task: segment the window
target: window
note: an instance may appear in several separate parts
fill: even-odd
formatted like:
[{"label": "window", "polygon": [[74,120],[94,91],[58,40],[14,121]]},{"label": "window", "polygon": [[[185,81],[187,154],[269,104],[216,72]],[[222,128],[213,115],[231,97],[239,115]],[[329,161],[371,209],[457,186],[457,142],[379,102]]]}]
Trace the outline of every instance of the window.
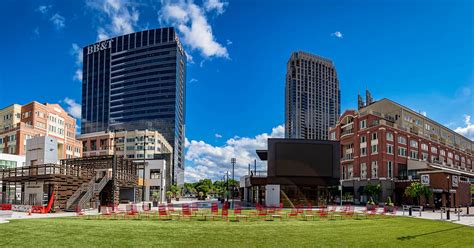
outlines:
[{"label": "window", "polygon": [[371,148],[371,154],[376,154],[378,152],[377,149],[377,145],[372,145]]},{"label": "window", "polygon": [[367,148],[365,147],[361,148],[360,149],[360,156],[366,156],[367,152]]},{"label": "window", "polygon": [[366,141],[366,136],[361,136],[360,139],[360,143],[365,143]]},{"label": "window", "polygon": [[437,148],[435,147],[431,147],[431,152],[435,154],[437,153]]},{"label": "window", "polygon": [[398,143],[402,144],[406,144],[406,138],[402,136],[399,136],[398,139]]},{"label": "window", "polygon": [[428,154],[426,153],[422,153],[422,159],[425,161],[429,160],[428,159]]},{"label": "window", "polygon": [[448,156],[449,158],[453,158],[453,154],[450,152],[448,152]]},{"label": "window", "polygon": [[459,155],[455,154],[455,160],[459,160]]},{"label": "window", "polygon": [[406,148],[400,147],[398,149],[398,155],[401,156],[406,156],[407,152],[406,154],[407,151]]},{"label": "window", "polygon": [[414,159],[418,159],[418,152],[416,151],[410,151],[410,158]]},{"label": "window", "polygon": [[389,132],[387,132],[386,135],[386,139],[389,141],[393,141],[393,134]]},{"label": "window", "polygon": [[412,122],[412,117],[407,115],[405,117],[404,115],[404,120],[408,122]]},{"label": "window", "polygon": [[360,166],[360,171],[361,179],[366,179],[367,177],[367,167],[366,163],[361,163]]},{"label": "window", "polygon": [[428,145],[423,143],[421,145],[422,150],[427,151],[428,151]]},{"label": "window", "polygon": [[446,154],[444,150],[440,150],[440,155],[442,156],[446,156]]},{"label": "window", "polygon": [[347,168],[345,170],[344,179],[352,179],[353,177],[353,165],[347,165]]},{"label": "window", "polygon": [[160,169],[151,169],[150,172],[150,179],[160,179],[160,175],[161,173]]},{"label": "window", "polygon": [[377,140],[377,133],[375,132],[376,133],[372,133],[372,140]]},{"label": "window", "polygon": [[367,120],[361,120],[360,123],[360,129],[362,129],[366,128],[366,124]]},{"label": "window", "polygon": [[410,146],[416,148],[418,148],[418,142],[415,140],[410,140]]},{"label": "window", "polygon": [[425,129],[427,130],[431,130],[431,126],[429,124],[425,124]]},{"label": "window", "polygon": [[422,121],[418,120],[415,120],[415,124],[419,126],[422,126]]},{"label": "window", "polygon": [[387,144],[387,153],[389,154],[393,154],[393,145],[389,144]]},{"label": "window", "polygon": [[333,131],[330,135],[330,139],[332,140],[336,140],[336,133],[334,132]]},{"label": "window", "polygon": [[377,178],[378,176],[378,166],[377,161],[372,161],[372,178]]},{"label": "window", "polygon": [[392,161],[387,161],[387,176],[388,178],[392,178],[393,176],[393,168]]}]

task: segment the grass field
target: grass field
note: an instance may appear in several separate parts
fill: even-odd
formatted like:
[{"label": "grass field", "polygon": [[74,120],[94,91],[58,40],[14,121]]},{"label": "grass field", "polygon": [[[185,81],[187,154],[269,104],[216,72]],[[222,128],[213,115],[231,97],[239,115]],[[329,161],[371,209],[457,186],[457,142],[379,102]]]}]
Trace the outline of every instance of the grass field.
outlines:
[{"label": "grass field", "polygon": [[283,221],[252,221],[248,222],[198,221],[116,220],[101,220],[73,217],[69,218],[14,220],[7,224],[0,224],[0,247],[43,247],[50,246],[73,247],[95,247],[100,246],[133,247],[185,247],[308,247],[432,247],[436,246],[449,247],[474,247],[474,228],[450,223],[435,221],[402,217],[355,220]]}]

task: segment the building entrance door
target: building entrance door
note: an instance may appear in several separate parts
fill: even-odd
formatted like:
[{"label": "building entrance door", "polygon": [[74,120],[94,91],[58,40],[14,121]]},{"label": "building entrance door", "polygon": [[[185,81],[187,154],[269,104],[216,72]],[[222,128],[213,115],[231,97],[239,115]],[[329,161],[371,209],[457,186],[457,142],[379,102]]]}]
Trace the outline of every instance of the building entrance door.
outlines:
[{"label": "building entrance door", "polygon": [[442,207],[442,194],[440,193],[434,193],[433,196],[434,205],[435,209],[438,209]]}]

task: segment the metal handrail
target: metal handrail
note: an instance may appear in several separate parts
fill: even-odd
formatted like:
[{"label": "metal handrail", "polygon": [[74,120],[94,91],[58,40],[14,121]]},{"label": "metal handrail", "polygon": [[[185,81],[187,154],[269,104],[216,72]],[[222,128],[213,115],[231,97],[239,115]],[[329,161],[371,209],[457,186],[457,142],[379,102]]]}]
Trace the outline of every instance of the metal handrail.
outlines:
[{"label": "metal handrail", "polygon": [[110,179],[108,176],[104,176],[99,183],[96,183],[94,187],[94,192],[96,193],[100,193],[100,192],[105,186]]},{"label": "metal handrail", "polygon": [[68,199],[66,204],[66,208],[69,208],[80,195],[83,191],[85,191],[87,187],[93,186],[95,182],[93,177],[88,183],[86,183],[82,184],[80,188],[74,192],[74,194]]},{"label": "metal handrail", "polygon": [[95,182],[94,177],[89,184],[87,188],[86,194],[83,195],[83,196],[78,203],[77,207],[78,206],[81,210],[82,209],[86,201],[90,200],[90,199],[92,196],[94,190]]}]

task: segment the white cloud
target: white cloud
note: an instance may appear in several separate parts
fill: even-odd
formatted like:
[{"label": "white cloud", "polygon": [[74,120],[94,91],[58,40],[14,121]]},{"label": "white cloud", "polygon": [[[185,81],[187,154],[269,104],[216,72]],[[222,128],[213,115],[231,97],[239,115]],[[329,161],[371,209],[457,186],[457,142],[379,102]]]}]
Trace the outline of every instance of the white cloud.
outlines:
[{"label": "white cloud", "polygon": [[[204,58],[219,57],[230,58],[226,47],[217,42],[213,34],[211,25],[208,23],[205,8],[199,6],[190,1],[187,2],[183,1],[173,3],[166,0],[162,2],[162,7],[159,13],[159,19],[162,23],[176,26],[183,36],[183,43],[191,48],[191,50],[198,50]],[[220,8],[219,1],[206,1],[209,5],[210,10],[216,9],[218,13],[220,9],[223,12],[225,4]]]},{"label": "white cloud", "polygon": [[53,24],[56,29],[58,30],[63,29],[66,25],[66,18],[58,13],[53,14],[55,15],[50,15],[50,13],[52,9],[53,6],[51,5],[41,5],[35,10],[39,12],[43,15],[43,16],[48,18]]},{"label": "white cloud", "polygon": [[75,59],[75,64],[77,68],[73,77],[73,81],[74,80],[82,82],[82,70],[83,54],[83,50],[75,43],[72,44],[71,54]]},{"label": "white cloud", "polygon": [[34,37],[36,38],[40,37],[40,34],[39,27],[36,27],[33,31]]},{"label": "white cloud", "polygon": [[185,157],[187,161],[187,166],[185,172],[186,181],[197,181],[203,178],[210,178],[214,180],[222,177],[226,172],[231,170],[230,160],[234,157],[238,160],[235,169],[235,179],[247,173],[248,164],[253,162],[255,158],[259,161],[254,150],[261,149],[266,149],[267,145],[267,139],[270,138],[284,137],[284,126],[280,125],[272,129],[270,134],[266,133],[260,134],[253,137],[242,137],[236,136],[226,141],[225,145],[221,146],[215,146],[208,144],[204,141],[186,140],[186,153]]},{"label": "white cloud", "polygon": [[456,132],[472,140],[474,140],[474,124],[472,123],[471,122],[471,116],[469,115],[465,115],[464,117],[465,127],[459,127],[454,130]]},{"label": "white cloud", "polygon": [[197,82],[198,82],[198,80],[194,78],[193,77],[190,81],[190,83]]},{"label": "white cloud", "polygon": [[104,40],[110,37],[117,36],[129,33],[133,33],[138,26],[138,22],[140,13],[135,7],[137,4],[131,1],[125,0],[90,0],[87,2],[87,6],[103,15],[106,18],[100,18],[101,23],[97,30],[97,40]]},{"label": "white cloud", "polygon": [[224,137],[220,134],[216,133],[215,136],[217,138],[221,138]]},{"label": "white cloud", "polygon": [[203,3],[205,10],[209,12],[214,10],[218,13],[216,14],[221,14],[225,12],[224,7],[225,7],[229,4],[226,2],[221,2],[218,0],[205,0]]},{"label": "white cloud", "polygon": [[331,33],[331,36],[334,36],[338,38],[343,38],[343,34],[339,31],[335,31],[337,32]]},{"label": "white cloud", "polygon": [[421,111],[420,114],[426,117],[427,116],[427,112],[425,111]]},{"label": "white cloud", "polygon": [[234,43],[230,40],[226,40],[226,44],[228,45],[232,45]]},{"label": "white cloud", "polygon": [[45,15],[49,12],[52,7],[52,5],[41,5],[35,10],[37,11],[44,15]]},{"label": "white cloud", "polygon": [[74,100],[67,97],[64,99],[64,103],[68,104],[67,105],[66,111],[72,116],[79,119],[80,117],[81,119],[81,105],[79,104]]},{"label": "white cloud", "polygon": [[54,25],[57,30],[61,29],[65,27],[65,21],[66,21],[65,17],[62,16],[57,13],[56,13],[52,16],[51,16],[50,20]]}]

